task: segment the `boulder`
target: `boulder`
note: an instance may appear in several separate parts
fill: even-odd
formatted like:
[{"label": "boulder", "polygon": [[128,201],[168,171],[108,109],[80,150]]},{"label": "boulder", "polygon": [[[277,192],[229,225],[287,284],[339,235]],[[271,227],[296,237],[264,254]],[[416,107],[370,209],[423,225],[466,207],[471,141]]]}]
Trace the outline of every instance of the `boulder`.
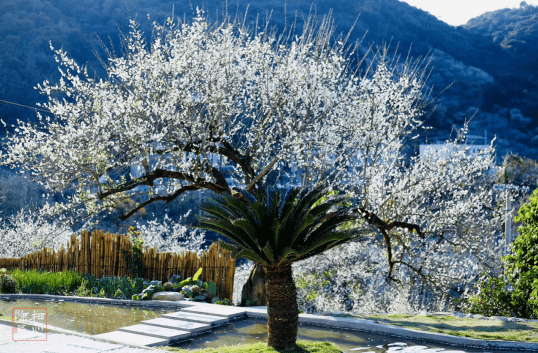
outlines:
[{"label": "boulder", "polygon": [[180,276],[176,275],[174,275],[170,277],[169,282],[173,284],[176,283],[180,283]]},{"label": "boulder", "polygon": [[178,301],[183,299],[183,295],[181,293],[164,291],[165,292],[159,292],[154,294],[152,298],[154,300],[174,301]]},{"label": "boulder", "polygon": [[258,300],[254,305],[262,306],[266,306],[267,304],[265,286],[265,274],[263,268],[261,264],[256,263],[247,281],[242,289],[241,300],[240,306],[247,306],[247,300]]}]

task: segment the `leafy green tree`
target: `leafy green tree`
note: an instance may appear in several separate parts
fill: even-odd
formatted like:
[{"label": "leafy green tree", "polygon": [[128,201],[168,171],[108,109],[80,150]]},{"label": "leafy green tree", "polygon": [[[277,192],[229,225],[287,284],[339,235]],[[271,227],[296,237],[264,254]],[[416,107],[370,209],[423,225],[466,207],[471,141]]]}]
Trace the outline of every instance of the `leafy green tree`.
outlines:
[{"label": "leafy green tree", "polygon": [[294,349],[297,337],[298,315],[297,294],[291,264],[321,253],[326,250],[349,241],[361,234],[355,229],[343,226],[357,219],[358,214],[341,204],[346,200],[346,196],[337,195],[327,196],[329,189],[321,186],[304,189],[294,188],[284,194],[280,191],[270,190],[267,194],[258,189],[255,196],[245,191],[236,192],[232,195],[225,194],[216,196],[202,204],[203,215],[198,217],[199,223],[195,226],[219,233],[232,242],[219,241],[222,247],[231,251],[234,258],[244,257],[262,264],[266,277],[266,284],[268,319],[268,346],[280,349]]},{"label": "leafy green tree", "polygon": [[506,275],[513,287],[512,296],[512,304],[520,317],[534,318],[538,318],[538,189],[536,189],[531,196],[528,203],[522,205],[515,220],[517,222],[521,222],[522,226],[518,229],[519,235],[512,244],[512,253],[504,258],[506,267]]},{"label": "leafy green tree", "polygon": [[479,294],[470,298],[463,307],[472,312],[489,316],[496,315],[509,316],[513,315],[524,318],[533,319],[538,318],[538,189],[536,189],[528,202],[522,205],[514,221],[522,223],[518,230],[519,235],[511,245],[512,252],[503,258],[505,273],[498,278],[484,278],[478,283]]}]

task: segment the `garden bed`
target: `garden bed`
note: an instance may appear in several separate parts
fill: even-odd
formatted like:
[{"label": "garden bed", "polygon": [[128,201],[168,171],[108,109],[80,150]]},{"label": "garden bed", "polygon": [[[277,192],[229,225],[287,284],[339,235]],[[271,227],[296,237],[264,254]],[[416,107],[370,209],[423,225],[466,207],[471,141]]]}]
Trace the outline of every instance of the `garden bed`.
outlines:
[{"label": "garden bed", "polygon": [[0,294],[17,294],[38,294],[85,297],[108,299],[117,299],[139,301],[151,301],[155,294],[163,297],[155,299],[170,301],[179,301],[184,300],[206,302],[217,304],[232,305],[232,301],[226,298],[220,299],[217,294],[217,285],[211,281],[205,282],[198,278],[202,272],[201,267],[194,276],[182,280],[176,275],[171,276],[170,282],[163,283],[157,280],[149,281],[139,277],[132,279],[128,276],[118,277],[106,277],[98,278],[92,275],[84,275],[71,271],[53,272],[35,271],[37,270],[25,271],[15,270],[11,273],[5,269],[0,269]]}]

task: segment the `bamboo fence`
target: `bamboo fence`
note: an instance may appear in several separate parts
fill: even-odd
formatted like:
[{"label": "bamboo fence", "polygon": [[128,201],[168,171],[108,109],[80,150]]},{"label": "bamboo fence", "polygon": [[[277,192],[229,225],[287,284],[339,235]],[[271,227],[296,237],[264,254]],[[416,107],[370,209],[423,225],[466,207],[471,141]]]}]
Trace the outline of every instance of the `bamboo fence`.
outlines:
[{"label": "bamboo fence", "polygon": [[[129,271],[123,258],[123,252],[126,251],[132,254],[132,245],[124,235],[105,233],[101,230],[91,232],[82,230],[80,238],[73,234],[70,241],[58,251],[45,248],[40,251],[32,253],[20,258],[0,258],[0,268],[27,270],[33,269],[57,272],[71,270],[86,275],[90,274],[99,277],[127,276],[134,277]],[[217,244],[213,244],[199,257],[196,253],[188,252],[182,254],[157,252],[156,248],[145,247],[143,254],[144,273],[143,278],[167,282],[172,275],[178,275],[183,279],[193,276],[199,268],[203,269],[200,278],[205,281],[213,281],[217,285],[219,297],[232,300],[235,264],[230,252],[221,248]]]}]

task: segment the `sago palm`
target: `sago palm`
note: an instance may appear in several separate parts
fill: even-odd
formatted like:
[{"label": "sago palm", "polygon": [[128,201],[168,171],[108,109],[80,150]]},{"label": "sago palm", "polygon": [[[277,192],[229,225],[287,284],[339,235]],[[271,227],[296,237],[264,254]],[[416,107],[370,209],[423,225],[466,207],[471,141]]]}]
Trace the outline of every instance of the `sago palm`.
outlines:
[{"label": "sago palm", "polygon": [[243,257],[262,264],[265,272],[268,318],[268,346],[286,350],[295,348],[297,336],[298,312],[296,288],[292,275],[291,263],[322,253],[326,250],[350,240],[358,235],[355,231],[342,226],[357,219],[357,214],[344,206],[345,196],[329,196],[329,189],[320,186],[306,189],[292,189],[284,193],[274,190],[265,193],[258,191],[255,196],[245,191],[237,192],[233,195],[218,195],[202,203],[203,215],[198,217],[197,227],[213,231],[226,237],[230,242],[220,241],[220,246],[231,251],[235,258]]}]

